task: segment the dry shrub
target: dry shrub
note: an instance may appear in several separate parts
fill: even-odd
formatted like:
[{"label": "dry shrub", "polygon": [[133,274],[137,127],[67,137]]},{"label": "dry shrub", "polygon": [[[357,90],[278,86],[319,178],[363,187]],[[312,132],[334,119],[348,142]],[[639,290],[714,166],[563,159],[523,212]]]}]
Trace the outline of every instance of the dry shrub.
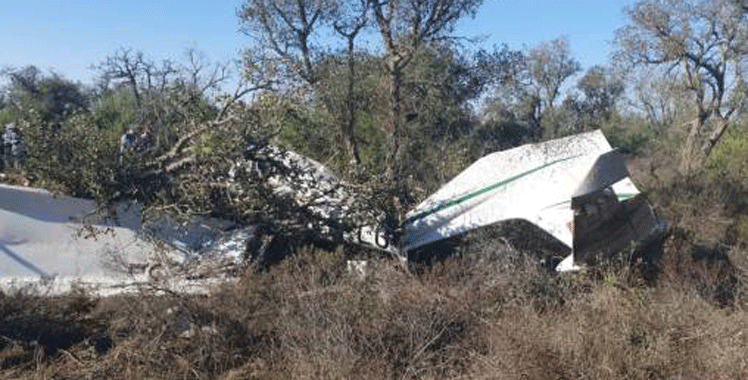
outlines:
[{"label": "dry shrub", "polygon": [[[748,314],[737,304],[723,308],[701,294],[692,277],[671,275],[668,266],[655,285],[646,285],[630,266],[614,261],[593,271],[557,276],[542,265],[541,258],[518,251],[496,240],[481,247],[488,260],[457,256],[439,263],[417,275],[410,274],[398,263],[386,260],[369,262],[365,278],[346,272],[343,254],[306,249],[264,273],[247,272],[238,283],[222,285],[209,296],[148,293],[95,300],[81,296],[63,301],[16,295],[0,297],[4,318],[9,315],[33,317],[40,310],[62,310],[58,316],[76,324],[99,323],[113,343],[109,350],[97,352],[90,336],[54,353],[32,354],[27,361],[3,365],[0,377],[29,378],[136,378],[164,379],[215,378],[225,379],[352,378],[372,379],[535,378],[600,378],[645,379],[726,377],[738,379],[748,373],[746,357]],[[5,353],[20,349],[8,346],[0,350],[0,362]]]},{"label": "dry shrub", "polygon": [[632,176],[649,195],[661,215],[671,224],[671,236],[666,245],[661,274],[671,281],[676,281],[686,289],[695,290],[703,298],[720,306],[737,305],[745,306],[746,298],[748,266],[748,219],[746,215],[748,208],[748,192],[743,181],[735,175],[726,175],[715,172],[710,166],[690,176],[684,176],[676,172],[673,164],[660,154],[655,153],[650,157],[638,158],[631,161]]},{"label": "dry shrub", "polygon": [[[485,334],[490,341],[490,353],[478,356],[474,362],[474,378],[641,378],[708,378],[709,373],[729,373],[730,378],[741,378],[748,370],[742,346],[747,341],[742,332],[746,326],[746,314],[741,310],[729,310],[716,308],[697,295],[665,282],[653,288],[628,286],[624,283],[610,280],[591,284],[588,292],[581,292],[562,307],[554,309],[552,313],[540,312],[527,303],[508,308],[484,325]],[[582,273],[575,281],[584,282],[590,281]]]},{"label": "dry shrub", "polygon": [[86,294],[80,291],[75,291],[67,297],[41,297],[34,289],[21,289],[8,294],[0,294],[0,377],[18,377],[14,374],[30,375],[37,378],[48,378],[47,369],[49,365],[46,359],[52,357],[71,356],[69,351],[79,346],[85,346],[91,355],[102,355],[109,351],[112,345],[112,339],[108,336],[106,323],[95,318],[90,314],[95,304]]},{"label": "dry shrub", "polygon": [[459,362],[464,362],[457,343],[470,337],[470,315],[461,298],[451,296],[441,289],[408,274],[394,262],[372,263],[368,268],[370,275],[363,279],[343,272],[340,260],[308,255],[297,255],[264,275],[252,275],[260,278],[263,301],[255,304],[265,308],[268,301],[277,307],[261,324],[277,333],[280,362],[273,363],[270,373],[279,378],[407,378],[429,374],[445,377],[460,369]]}]

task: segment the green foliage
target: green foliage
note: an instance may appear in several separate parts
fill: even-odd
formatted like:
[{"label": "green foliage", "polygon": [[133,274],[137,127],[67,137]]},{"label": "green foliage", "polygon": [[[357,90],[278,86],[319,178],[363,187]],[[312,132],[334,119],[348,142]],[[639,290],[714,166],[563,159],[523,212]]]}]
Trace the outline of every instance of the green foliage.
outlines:
[{"label": "green foliage", "polygon": [[[199,66],[190,71],[178,70],[168,62],[159,67],[138,54],[133,56],[126,51],[109,58],[102,68],[102,83],[96,92],[88,92],[79,84],[73,83],[55,74],[45,75],[32,66],[17,70],[6,70],[3,74],[10,79],[0,106],[0,121],[15,122],[25,135],[26,151],[21,173],[37,186],[76,196],[96,199],[105,202],[120,198],[136,198],[148,204],[169,204],[183,202],[190,208],[195,204],[191,201],[198,198],[204,203],[199,207],[204,210],[210,203],[211,195],[187,195],[187,189],[198,189],[187,185],[190,177],[166,172],[165,165],[179,164],[172,172],[197,162],[206,163],[203,157],[224,154],[223,144],[235,143],[236,134],[229,136],[210,130],[170,156],[157,160],[157,156],[171,150],[179,139],[216,116],[216,107],[202,91],[217,86],[219,71],[215,71],[207,84],[201,82],[200,70],[206,68],[198,62],[191,62]],[[146,127],[154,136],[150,148],[120,151],[119,140],[124,130],[132,127],[143,133]],[[119,64],[129,67],[133,74],[132,81],[116,82],[120,78]],[[211,161],[212,166],[206,169],[204,178],[211,179],[219,166]]]},{"label": "green foliage", "polygon": [[39,124],[27,124],[25,129],[28,155],[24,169],[42,186],[76,196],[100,199],[113,197],[116,190],[113,185],[120,175],[121,168],[117,161],[118,149],[118,140],[103,131],[97,129],[89,114],[82,113],[70,117],[61,124],[59,129],[52,131],[46,131],[40,128]]},{"label": "green foliage", "polygon": [[132,125],[138,123],[140,117],[135,98],[131,91],[125,87],[120,89],[106,93],[94,102],[92,113],[93,120],[96,126],[102,130],[111,130],[120,133]]},{"label": "green foliage", "polygon": [[22,69],[9,71],[4,74],[11,80],[7,88],[8,102],[0,112],[0,122],[16,122],[24,135],[26,152],[22,169],[37,185],[73,195],[100,199],[113,196],[114,191],[111,185],[119,174],[117,160],[118,134],[104,134],[88,110],[89,96],[80,84],[71,82],[56,74],[45,75],[32,65]]},{"label": "green foliage", "polygon": [[543,109],[552,109],[554,102],[559,94],[562,84],[573,75],[577,72],[581,70],[581,66],[572,55],[569,41],[565,38],[559,38],[542,42],[528,52],[528,73],[533,82],[534,93],[542,98],[542,105]]},{"label": "green foliage", "polygon": [[10,79],[10,85],[6,88],[7,98],[5,110],[7,118],[11,118],[16,121],[23,120],[30,122],[39,122],[47,126],[60,122],[79,111],[87,108],[89,100],[81,85],[70,81],[56,74],[45,75],[34,66],[28,66],[21,69],[7,71],[2,74]]},{"label": "green foliage", "polygon": [[3,126],[10,122],[14,121],[15,119],[13,116],[10,108],[6,106],[7,107],[0,107],[0,126]]},{"label": "green foliage", "polygon": [[705,167],[712,179],[726,179],[740,183],[745,187],[748,187],[748,126],[744,125],[740,126],[735,125],[727,132],[708,158]]},{"label": "green foliage", "polygon": [[588,70],[582,78],[578,82],[577,86],[584,95],[585,99],[582,105],[583,110],[595,118],[610,118],[615,110],[615,106],[617,101],[623,94],[625,87],[621,79],[614,76],[601,66],[594,66]]},{"label": "green foliage", "polygon": [[283,118],[283,127],[280,134],[280,141],[284,144],[300,153],[316,159],[326,161],[335,156],[336,149],[335,133],[331,124],[327,113],[313,109],[304,109],[297,106],[292,109],[288,109]]},{"label": "green foliage", "polygon": [[626,152],[637,154],[641,154],[653,141],[657,140],[663,144],[665,140],[658,136],[650,124],[639,125],[635,125],[628,124],[619,118],[616,118],[602,125],[602,130],[613,147],[619,148]]},{"label": "green foliage", "polygon": [[505,119],[491,119],[484,122],[477,126],[472,132],[469,138],[471,142],[471,146],[469,150],[471,159],[475,160],[485,155],[493,152],[507,149],[518,146],[525,142],[530,142],[532,138],[531,133],[527,126],[517,121],[510,116]]},{"label": "green foliage", "polygon": [[679,84],[679,92],[686,95],[684,104],[695,111],[690,129],[682,147],[680,171],[691,174],[701,167],[715,145],[738,114],[745,109],[743,71],[748,58],[748,51],[745,47],[748,40],[748,32],[744,27],[747,15],[740,6],[739,2],[715,0],[684,0],[672,1],[640,0],[625,10],[628,17],[628,24],[616,32],[617,58],[627,71],[637,67],[650,67],[665,71]]},{"label": "green foliage", "polygon": [[364,172],[375,173],[379,173],[382,169],[379,164],[385,161],[386,155],[386,135],[382,133],[381,124],[381,120],[376,113],[368,111],[362,110],[357,112],[356,121],[357,119],[356,131],[356,135],[359,140],[359,152],[361,159],[361,167]]}]

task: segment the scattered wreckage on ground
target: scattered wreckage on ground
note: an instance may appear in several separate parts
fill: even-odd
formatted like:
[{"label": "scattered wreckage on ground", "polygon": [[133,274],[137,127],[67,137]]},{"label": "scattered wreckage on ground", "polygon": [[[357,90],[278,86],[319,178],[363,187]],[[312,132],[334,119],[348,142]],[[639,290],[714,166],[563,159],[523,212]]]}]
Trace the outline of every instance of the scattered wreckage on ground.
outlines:
[{"label": "scattered wreckage on ground", "polygon": [[[245,196],[240,185],[243,180],[262,178],[278,199],[311,216],[308,229],[315,232],[315,240],[335,243],[342,242],[372,249],[412,262],[428,260],[434,255],[435,245],[477,229],[513,220],[523,220],[539,228],[564,246],[556,271],[573,270],[636,244],[636,251],[657,250],[664,240],[666,227],[629,177],[623,154],[612,148],[600,130],[493,153],[481,158],[408,213],[397,228],[384,228],[376,222],[384,217],[376,210],[360,206],[361,194],[315,160],[268,145],[252,147],[248,159],[237,163],[228,174],[231,191],[235,197]],[[230,279],[236,266],[250,260],[261,265],[281,258],[293,248],[280,231],[270,224],[241,225],[222,219],[197,218],[186,224],[165,217],[144,226],[139,205],[126,202],[100,210],[93,201],[54,195],[42,190],[0,184],[0,288],[7,289],[42,284],[50,294],[65,292],[76,286],[83,286],[105,295],[154,285],[176,291],[205,291],[208,285]]]}]

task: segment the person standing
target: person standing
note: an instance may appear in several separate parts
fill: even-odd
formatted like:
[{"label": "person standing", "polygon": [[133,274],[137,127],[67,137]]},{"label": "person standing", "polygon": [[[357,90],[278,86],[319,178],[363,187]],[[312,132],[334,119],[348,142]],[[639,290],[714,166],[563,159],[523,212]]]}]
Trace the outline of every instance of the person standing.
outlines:
[{"label": "person standing", "polygon": [[120,138],[120,143],[119,160],[121,165],[123,162],[123,156],[135,150],[139,147],[140,143],[140,134],[136,131],[134,127],[130,127]]},{"label": "person standing", "polygon": [[140,136],[140,140],[139,145],[140,150],[146,153],[150,153],[155,147],[154,137],[150,127],[145,126],[142,133]]},{"label": "person standing", "polygon": [[10,123],[6,125],[4,134],[2,135],[3,145],[3,154],[5,167],[6,166],[17,170],[21,168],[21,161],[25,152],[24,139],[23,133],[21,131],[16,125],[15,123]]},{"label": "person standing", "polygon": [[5,170],[5,156],[4,151],[5,151],[4,147],[5,145],[2,136],[0,136],[0,172]]}]

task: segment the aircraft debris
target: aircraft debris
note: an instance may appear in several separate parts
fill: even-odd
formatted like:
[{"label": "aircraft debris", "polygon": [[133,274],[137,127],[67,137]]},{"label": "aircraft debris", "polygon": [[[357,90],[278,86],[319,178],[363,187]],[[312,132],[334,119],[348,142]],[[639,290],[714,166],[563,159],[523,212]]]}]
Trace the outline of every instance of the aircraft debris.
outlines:
[{"label": "aircraft debris", "polygon": [[[585,264],[593,264],[600,255],[609,255],[634,244],[642,246],[663,241],[666,227],[631,180],[622,154],[611,147],[600,130],[492,153],[478,160],[408,213],[397,230],[376,225],[384,217],[381,211],[361,207],[361,194],[315,160],[268,145],[249,147],[250,155],[235,165],[228,174],[229,190],[236,196],[243,196],[242,181],[262,179],[275,195],[297,211],[305,212],[304,226],[316,239],[368,246],[404,259],[436,242],[462,235],[468,231],[512,220],[524,220],[547,232],[568,248],[567,256],[555,269],[559,271],[574,270]],[[271,224],[240,225],[222,219],[196,218],[185,225],[166,218],[143,226],[140,207],[133,203],[124,203],[102,210],[93,201],[51,194],[43,190],[0,184],[0,289],[16,288],[36,284],[55,294],[80,286],[89,287],[100,294],[111,294],[151,286],[183,292],[204,292],[213,284],[231,280],[237,266],[248,260],[265,264],[286,254],[289,248],[288,239]],[[365,262],[349,261],[349,271],[362,275],[368,270]]]},{"label": "aircraft debris", "polygon": [[525,220],[539,227],[568,247],[571,252],[556,269],[562,271],[577,269],[580,264],[592,262],[596,253],[615,253],[631,243],[654,242],[665,233],[664,223],[657,217],[649,204],[630,179],[623,155],[611,147],[600,130],[543,142],[526,145],[490,154],[478,160],[406,215],[400,247],[402,251],[413,251],[428,244],[462,234],[471,230],[510,220]]}]

